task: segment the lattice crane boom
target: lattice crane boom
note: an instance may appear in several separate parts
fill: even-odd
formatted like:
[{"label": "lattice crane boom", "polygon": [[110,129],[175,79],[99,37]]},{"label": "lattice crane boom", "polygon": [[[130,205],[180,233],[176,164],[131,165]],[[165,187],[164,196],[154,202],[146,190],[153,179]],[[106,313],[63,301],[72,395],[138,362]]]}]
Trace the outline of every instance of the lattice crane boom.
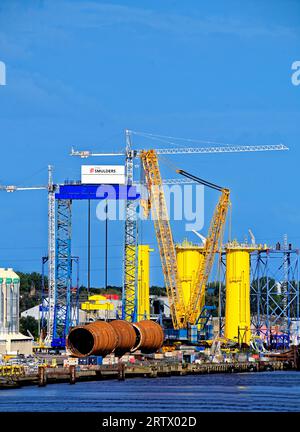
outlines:
[{"label": "lattice crane boom", "polygon": [[[277,145],[261,145],[253,146],[255,145],[239,146],[218,146],[202,147],[162,148],[155,149],[156,153],[159,154],[173,155],[180,154],[202,154],[225,153],[236,153],[247,152],[270,151],[285,151],[290,149],[281,143]],[[72,148],[70,155],[73,156],[78,156],[82,158],[86,158],[94,156],[122,156],[126,155],[126,152],[98,153],[94,153],[90,151],[77,151]],[[142,152],[146,151],[142,149],[134,150],[134,157],[140,157]]]},{"label": "lattice crane boom", "polygon": [[158,245],[162,266],[170,308],[174,329],[182,328],[184,324],[185,314],[185,309],[183,301],[183,296],[179,279],[176,257],[176,252],[170,225],[168,213],[163,189],[163,185],[160,173],[157,155],[154,150],[145,151],[140,154],[145,174],[145,177],[149,195]]},{"label": "lattice crane boom", "polygon": [[0,185],[0,189],[1,191],[5,191],[9,193],[18,191],[37,190],[44,190],[49,188],[46,186],[37,186],[27,187],[11,185],[4,185],[6,186]]},{"label": "lattice crane boom", "polygon": [[[189,154],[222,153],[235,153],[246,152],[269,151],[277,151],[288,150],[288,147],[282,144],[277,145],[273,145],[249,146],[222,146],[200,147],[193,147],[171,148],[162,148],[156,149],[156,154]],[[141,153],[138,149],[137,154]]]}]

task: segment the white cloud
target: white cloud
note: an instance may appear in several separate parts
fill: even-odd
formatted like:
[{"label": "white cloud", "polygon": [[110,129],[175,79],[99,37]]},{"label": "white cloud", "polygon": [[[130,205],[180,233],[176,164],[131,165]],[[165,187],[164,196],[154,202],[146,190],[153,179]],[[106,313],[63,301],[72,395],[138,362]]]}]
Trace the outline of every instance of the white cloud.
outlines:
[{"label": "white cloud", "polygon": [[[34,43],[43,43],[43,38],[62,42],[69,32],[80,30],[103,29],[110,26],[132,26],[136,25],[173,35],[181,38],[203,36],[211,34],[229,34],[244,37],[268,36],[277,37],[288,37],[298,34],[298,29],[276,25],[254,22],[249,19],[233,18],[226,19],[219,16],[208,16],[196,17],[178,14],[174,12],[162,13],[150,8],[140,8],[93,1],[81,1],[75,2],[68,0],[56,2],[48,0],[44,2],[42,7],[28,6],[18,11],[18,18],[15,25],[10,21],[7,33],[14,33],[15,37],[22,36],[19,41],[21,45],[25,44],[38,36]],[[6,23],[17,13],[15,9],[7,9]],[[17,45],[13,44],[15,50]]]}]

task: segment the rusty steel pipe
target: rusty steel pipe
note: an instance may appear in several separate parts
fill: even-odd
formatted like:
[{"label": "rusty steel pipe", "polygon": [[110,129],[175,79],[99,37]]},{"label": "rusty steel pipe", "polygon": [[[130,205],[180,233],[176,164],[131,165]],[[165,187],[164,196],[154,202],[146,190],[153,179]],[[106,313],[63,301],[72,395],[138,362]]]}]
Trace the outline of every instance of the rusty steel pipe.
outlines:
[{"label": "rusty steel pipe", "polygon": [[136,333],[131,323],[124,320],[114,320],[109,323],[113,328],[117,336],[118,341],[114,352],[116,356],[120,357],[126,353],[131,351],[136,342]]},{"label": "rusty steel pipe", "polygon": [[71,329],[67,338],[66,343],[67,349],[71,352],[73,356],[79,357],[83,357],[91,355],[100,355],[104,356],[114,352],[116,356],[121,356],[128,352],[133,352],[140,349],[142,353],[148,354],[155,352],[162,347],[164,339],[164,334],[161,326],[155,322],[148,320],[141,321],[133,324],[123,320],[115,320],[110,322],[98,321],[84,325],[78,326]]},{"label": "rusty steel pipe", "polygon": [[154,353],[162,347],[164,340],[164,335],[162,327],[157,323],[153,321],[149,320],[145,320],[132,324],[135,329],[136,333],[136,343],[132,350],[132,352],[139,350],[143,353],[147,354]]},{"label": "rusty steel pipe", "polygon": [[72,354],[77,357],[83,357],[91,355],[98,355],[105,356],[114,351],[117,345],[118,339],[117,335],[113,327],[109,323],[102,321],[96,321],[86,325],[73,327],[67,336],[66,345],[67,347]]}]

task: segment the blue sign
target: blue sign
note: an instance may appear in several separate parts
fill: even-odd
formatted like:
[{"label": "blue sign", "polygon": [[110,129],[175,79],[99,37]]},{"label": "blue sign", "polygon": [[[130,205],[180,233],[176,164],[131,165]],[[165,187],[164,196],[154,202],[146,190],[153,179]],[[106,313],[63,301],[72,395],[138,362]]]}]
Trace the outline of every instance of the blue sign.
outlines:
[{"label": "blue sign", "polygon": [[75,184],[68,184],[66,185],[59,185],[59,191],[55,194],[55,198],[61,200],[65,199],[72,200],[101,200],[105,199],[118,200],[126,199],[131,200],[135,200],[140,198],[140,195],[137,191],[136,186],[120,185],[111,185],[103,184],[99,185]]}]

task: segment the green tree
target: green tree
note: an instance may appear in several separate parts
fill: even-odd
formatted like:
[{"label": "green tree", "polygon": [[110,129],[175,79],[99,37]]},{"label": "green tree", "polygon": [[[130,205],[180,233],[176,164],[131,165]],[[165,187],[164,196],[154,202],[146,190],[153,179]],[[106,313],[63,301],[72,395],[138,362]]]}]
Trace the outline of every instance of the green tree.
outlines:
[{"label": "green tree", "polygon": [[[42,286],[42,274],[35,272],[29,273],[17,272],[20,278],[20,313],[36,305],[41,302]],[[45,289],[47,289],[48,283],[47,277],[45,277]]]},{"label": "green tree", "polygon": [[166,288],[164,287],[155,286],[151,286],[150,289],[150,294],[153,295],[161,296],[165,296],[167,295]]},{"label": "green tree", "polygon": [[34,337],[36,340],[38,337],[38,322],[35,318],[31,316],[26,316],[28,317],[21,317],[20,322],[20,332],[25,335],[28,335],[27,330],[29,330],[29,331]]}]

